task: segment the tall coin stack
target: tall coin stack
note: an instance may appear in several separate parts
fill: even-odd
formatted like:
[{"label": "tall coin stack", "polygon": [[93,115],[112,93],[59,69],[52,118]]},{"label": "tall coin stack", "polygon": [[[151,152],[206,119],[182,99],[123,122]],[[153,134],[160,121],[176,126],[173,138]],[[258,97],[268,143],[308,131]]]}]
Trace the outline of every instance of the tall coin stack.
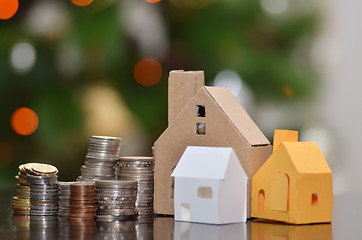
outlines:
[{"label": "tall coin stack", "polygon": [[58,186],[59,204],[58,216],[61,217],[67,217],[69,213],[69,207],[70,189],[70,184],[75,183],[73,182],[58,182]]},{"label": "tall coin stack", "polygon": [[27,173],[27,178],[30,184],[30,216],[56,216],[58,211],[58,184],[57,177],[58,169],[52,165],[36,163],[32,163],[26,167]]},{"label": "tall coin stack", "polygon": [[154,183],[154,174],[153,169],[154,163],[152,157],[138,157],[135,156],[131,157],[123,157],[119,158],[118,179],[123,180],[133,181],[137,181],[138,185],[137,195],[136,206],[138,213],[139,218],[145,217],[149,217],[153,216],[153,205]]},{"label": "tall coin stack", "polygon": [[26,163],[28,164],[23,164],[19,166],[19,170],[18,174],[15,178],[17,181],[17,196],[14,196],[12,202],[13,213],[17,215],[29,215],[30,209],[30,185],[27,179],[27,168],[32,164],[30,163]]},{"label": "tall coin stack", "polygon": [[88,152],[85,158],[85,165],[82,166],[81,171],[81,176],[77,179],[82,181],[107,180],[112,180],[116,179],[116,166],[118,161],[121,144],[121,138],[104,136],[91,136],[89,140]]},{"label": "tall coin stack", "polygon": [[70,184],[70,192],[69,205],[70,203],[69,213],[67,219],[71,222],[93,222],[96,214],[97,209],[94,189],[94,184],[92,183],[77,182]]},{"label": "tall coin stack", "polygon": [[137,182],[132,181],[104,180],[96,180],[95,184],[96,198],[98,207],[97,214],[97,220],[103,221],[107,221],[126,220],[134,218],[137,214],[137,210],[135,205],[137,193]]}]

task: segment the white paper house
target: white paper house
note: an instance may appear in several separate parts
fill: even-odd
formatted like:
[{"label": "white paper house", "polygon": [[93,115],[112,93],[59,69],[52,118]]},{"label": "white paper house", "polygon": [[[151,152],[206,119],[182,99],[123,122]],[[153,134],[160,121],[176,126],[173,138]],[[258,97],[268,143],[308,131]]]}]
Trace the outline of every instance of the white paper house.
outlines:
[{"label": "white paper house", "polygon": [[171,176],[174,177],[174,199],[175,221],[183,221],[213,224],[222,224],[242,222],[246,222],[247,218],[247,176],[240,163],[233,149],[229,147],[210,147],[188,146],[182,156]]}]

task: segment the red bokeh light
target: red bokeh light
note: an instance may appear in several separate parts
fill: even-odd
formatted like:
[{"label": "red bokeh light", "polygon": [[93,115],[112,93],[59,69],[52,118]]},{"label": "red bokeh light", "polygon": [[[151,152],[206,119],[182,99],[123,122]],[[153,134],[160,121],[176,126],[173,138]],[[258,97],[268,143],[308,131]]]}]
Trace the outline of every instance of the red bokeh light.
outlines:
[{"label": "red bokeh light", "polygon": [[78,6],[86,6],[92,3],[94,1],[92,0],[71,0],[72,3]]},{"label": "red bokeh light", "polygon": [[158,83],[160,80],[162,76],[162,67],[160,63],[156,60],[151,58],[144,58],[137,63],[134,68],[134,75],[135,79],[140,85],[145,86],[152,86]]},{"label": "red bokeh light", "polygon": [[14,16],[18,9],[19,5],[19,4],[18,0],[0,0],[0,19],[1,19],[5,20],[10,18]]},{"label": "red bokeh light", "polygon": [[147,2],[152,3],[156,3],[162,1],[160,0],[144,0]]},{"label": "red bokeh light", "polygon": [[29,135],[33,133],[37,128],[39,122],[37,114],[32,110],[28,108],[21,107],[14,111],[14,112],[11,118],[11,125],[14,131],[19,134],[22,135]]}]

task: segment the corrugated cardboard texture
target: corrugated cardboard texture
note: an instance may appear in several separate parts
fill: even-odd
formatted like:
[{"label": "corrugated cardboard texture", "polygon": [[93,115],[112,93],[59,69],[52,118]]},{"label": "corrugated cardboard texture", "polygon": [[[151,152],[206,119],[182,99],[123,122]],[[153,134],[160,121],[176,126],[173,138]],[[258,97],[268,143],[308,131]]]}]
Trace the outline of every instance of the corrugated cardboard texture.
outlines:
[{"label": "corrugated cardboard texture", "polygon": [[170,125],[172,122],[186,105],[197,92],[200,88],[204,86],[204,71],[187,71],[179,70],[177,71],[171,71],[169,76],[168,83],[168,124]]},{"label": "corrugated cardboard texture", "polygon": [[270,143],[269,141],[260,130],[245,110],[240,104],[236,98],[231,94],[227,88],[213,87],[205,87],[206,89],[215,101],[225,113],[225,114],[230,120],[236,128],[243,136],[248,143],[253,146],[264,145],[269,145]]},{"label": "corrugated cardboard texture", "polygon": [[[155,174],[155,187],[154,204],[155,212],[159,214],[173,214],[173,195],[171,174],[173,170],[187,146],[209,146],[232,147],[236,153],[250,181],[251,178],[257,167],[263,164],[271,152],[271,145],[259,146],[257,151],[253,152],[254,147],[247,141],[245,135],[254,136],[254,134],[241,132],[236,128],[235,124],[226,114],[226,112],[232,112],[232,109],[225,112],[211,95],[206,87],[202,87],[197,93],[172,122],[169,126],[154,144]],[[218,95],[218,99],[233,97],[230,91],[221,88],[214,88],[213,94]],[[196,129],[197,123],[202,123],[206,124],[206,134],[196,134]],[[205,117],[197,117],[196,105],[201,105],[205,107]],[[236,119],[241,124],[252,125],[250,117]],[[256,130],[254,127],[250,129],[240,128],[247,132]],[[259,145],[255,137],[249,137],[254,139],[253,143]],[[263,141],[259,144],[265,144],[266,140],[260,137]],[[250,201],[248,204],[249,209],[248,216],[250,216]],[[239,104],[235,111],[240,109]],[[218,89],[220,89],[220,93],[216,93]]]},{"label": "corrugated cardboard texture", "polygon": [[[321,152],[316,143],[292,142],[283,142],[253,177],[252,182],[252,217],[262,218],[281,221],[296,224],[302,224],[324,222],[330,222],[332,219],[333,195],[332,174]],[[264,207],[260,208],[260,199],[259,195],[262,190],[265,194]],[[282,185],[287,186],[288,189],[278,189]],[[314,197],[318,196],[317,203],[312,202]],[[283,201],[287,206],[279,206]]]}]

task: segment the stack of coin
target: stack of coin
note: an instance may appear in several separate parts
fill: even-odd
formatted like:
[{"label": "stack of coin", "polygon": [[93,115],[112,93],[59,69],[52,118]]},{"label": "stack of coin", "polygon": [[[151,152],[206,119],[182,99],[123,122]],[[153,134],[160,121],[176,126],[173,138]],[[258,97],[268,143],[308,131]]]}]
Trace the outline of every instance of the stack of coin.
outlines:
[{"label": "stack of coin", "polygon": [[58,182],[58,186],[59,190],[58,189],[59,201],[59,205],[58,216],[61,217],[67,217],[69,213],[69,207],[70,189],[70,184],[75,183],[73,182]]},{"label": "stack of coin", "polygon": [[126,220],[134,218],[137,214],[135,203],[137,194],[137,182],[133,181],[104,180],[96,180],[95,184],[96,198],[98,207],[97,214],[97,220],[103,221],[107,221]]},{"label": "stack of coin", "polygon": [[137,181],[138,185],[137,198],[136,205],[138,213],[139,218],[144,217],[149,217],[153,216],[153,205],[154,183],[154,176],[153,167],[154,165],[152,157],[134,157],[120,157],[118,165],[118,179],[122,180]]},{"label": "stack of coin", "polygon": [[94,220],[96,214],[97,206],[95,205],[96,201],[95,198],[94,185],[93,183],[78,182],[70,184],[70,194],[69,205],[70,203],[69,213],[67,219],[71,222],[89,222]]},{"label": "stack of coin", "polygon": [[52,165],[36,163],[33,163],[29,165],[28,164],[26,169],[28,182],[30,183],[30,216],[53,216],[57,215],[58,209],[58,184],[57,177],[58,169]]},{"label": "stack of coin", "polygon": [[28,164],[23,164],[19,166],[19,170],[18,174],[15,178],[17,181],[17,196],[14,196],[12,202],[13,213],[17,215],[29,215],[30,209],[30,185],[27,179],[27,171],[26,169],[32,164],[30,163],[26,163]]},{"label": "stack of coin", "polygon": [[116,173],[116,166],[118,161],[121,144],[121,138],[104,136],[91,136],[89,140],[88,152],[85,158],[85,165],[82,166],[81,171],[81,176],[77,179],[82,181],[95,180],[113,180],[117,178]]}]

